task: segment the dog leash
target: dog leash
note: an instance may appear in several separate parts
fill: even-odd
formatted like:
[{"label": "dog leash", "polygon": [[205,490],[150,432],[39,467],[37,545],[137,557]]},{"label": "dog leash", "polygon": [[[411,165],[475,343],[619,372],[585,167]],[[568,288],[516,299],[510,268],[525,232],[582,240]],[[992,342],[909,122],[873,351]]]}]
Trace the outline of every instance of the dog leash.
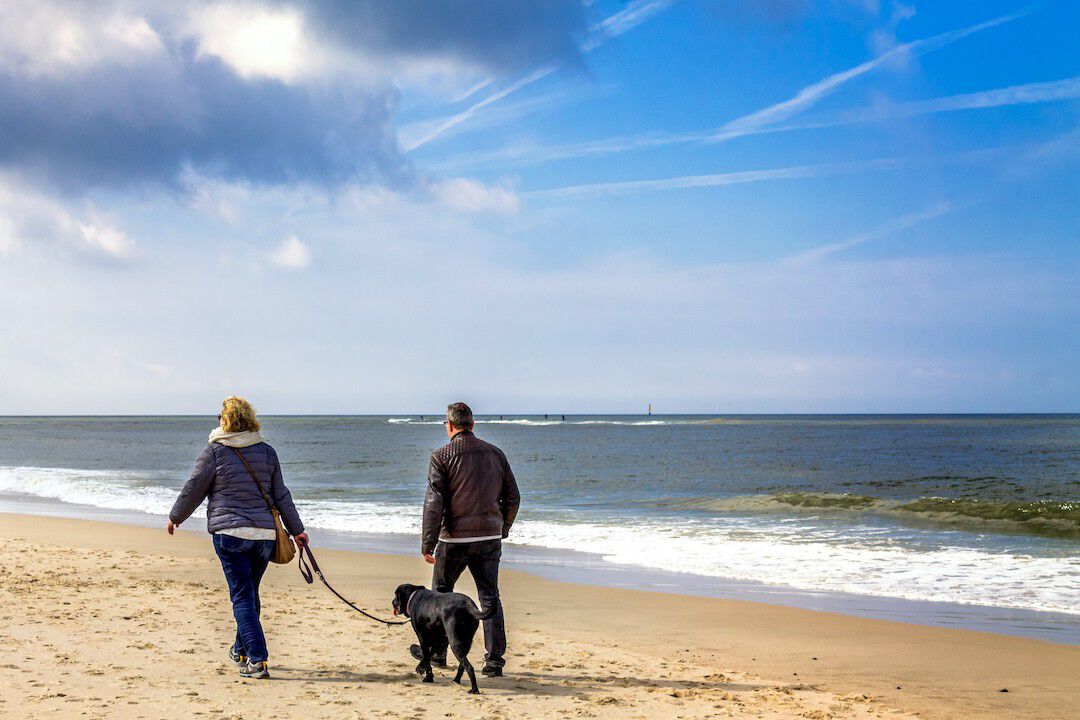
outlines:
[{"label": "dog leash", "polygon": [[[351,608],[368,618],[389,626],[404,625],[410,621],[390,621],[374,616],[351,602],[334,589],[324,576],[317,563],[309,545],[299,546],[298,559],[299,571],[308,584],[312,584],[316,574],[322,583],[336,596]],[[305,561],[305,552],[308,557]]]}]

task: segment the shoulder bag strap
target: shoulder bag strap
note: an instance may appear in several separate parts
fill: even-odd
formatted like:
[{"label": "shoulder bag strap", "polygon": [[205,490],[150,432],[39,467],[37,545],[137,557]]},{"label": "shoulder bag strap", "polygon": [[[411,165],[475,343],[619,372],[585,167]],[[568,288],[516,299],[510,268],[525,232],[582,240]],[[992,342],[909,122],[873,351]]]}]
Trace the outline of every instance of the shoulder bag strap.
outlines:
[{"label": "shoulder bag strap", "polygon": [[241,460],[243,464],[258,488],[271,513],[276,509],[273,503],[262,486],[254,470],[238,448],[233,447],[232,449]]}]

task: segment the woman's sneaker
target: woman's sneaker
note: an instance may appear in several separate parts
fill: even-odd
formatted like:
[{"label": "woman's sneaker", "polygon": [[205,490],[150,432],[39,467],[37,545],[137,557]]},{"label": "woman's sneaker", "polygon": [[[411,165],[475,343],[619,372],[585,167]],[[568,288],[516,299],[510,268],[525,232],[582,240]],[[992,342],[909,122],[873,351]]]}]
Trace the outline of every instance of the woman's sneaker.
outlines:
[{"label": "woman's sneaker", "polygon": [[270,678],[267,662],[264,661],[255,663],[249,661],[240,669],[239,673],[241,677],[256,679],[266,679]]},{"label": "woman's sneaker", "polygon": [[237,652],[234,647],[231,647],[228,652],[229,659],[238,667],[245,667],[247,664],[247,657]]}]

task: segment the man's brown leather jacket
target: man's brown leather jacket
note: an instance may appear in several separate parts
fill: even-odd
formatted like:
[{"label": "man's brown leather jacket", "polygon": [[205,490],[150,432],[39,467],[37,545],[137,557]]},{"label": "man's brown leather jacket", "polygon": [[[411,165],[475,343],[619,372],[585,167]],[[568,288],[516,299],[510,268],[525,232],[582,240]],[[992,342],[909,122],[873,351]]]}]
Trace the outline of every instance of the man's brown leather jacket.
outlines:
[{"label": "man's brown leather jacket", "polygon": [[470,431],[463,431],[454,436],[449,443],[431,454],[423,516],[422,547],[423,554],[432,554],[439,539],[451,538],[458,539],[492,537],[506,538],[517,514],[520,498],[515,478],[506,457],[499,448],[478,438]]}]

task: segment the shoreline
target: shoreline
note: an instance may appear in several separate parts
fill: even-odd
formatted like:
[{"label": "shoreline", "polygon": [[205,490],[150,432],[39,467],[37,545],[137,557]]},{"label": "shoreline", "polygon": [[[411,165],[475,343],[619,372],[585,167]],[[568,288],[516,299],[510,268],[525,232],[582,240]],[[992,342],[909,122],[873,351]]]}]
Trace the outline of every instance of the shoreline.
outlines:
[{"label": "shoreline", "polygon": [[[746,601],[918,625],[969,630],[1038,639],[1056,643],[1080,645],[1080,616],[1046,611],[817,590],[808,590],[747,580],[698,575],[609,562],[592,553],[507,543],[504,550],[504,566],[556,581],[607,587]],[[153,528],[163,527],[167,518],[133,510],[104,508],[29,496],[0,496],[0,512],[110,522]],[[417,538],[410,535],[335,531],[313,528],[321,547],[366,553],[413,557]],[[194,517],[185,524],[185,531],[206,535],[205,530],[192,530],[205,521]]]},{"label": "shoreline", "polygon": [[[270,569],[264,595],[274,659],[283,681],[252,697],[265,697],[267,713],[276,701],[311,686],[295,698],[308,717],[341,717],[330,703],[347,702],[363,717],[408,698],[416,713],[404,708],[401,717],[475,716],[478,701],[486,716],[549,717],[558,714],[624,718],[629,708],[645,718],[731,716],[842,718],[892,716],[915,712],[927,718],[1068,718],[1080,703],[1080,647],[988,633],[914,625],[760,603],[558,582],[513,569],[504,571],[503,590],[512,643],[507,677],[480,683],[485,694],[474,703],[441,672],[435,687],[414,682],[404,649],[411,637],[355,620],[322,586],[307,586],[290,567]],[[221,705],[250,688],[219,670],[232,619],[218,566],[204,532],[182,531],[171,538],[162,530],[105,522],[0,513],[5,646],[14,664],[0,665],[0,675],[9,685],[0,713],[40,717],[63,716],[84,705],[90,717],[158,717],[148,703],[167,700],[194,708]],[[319,562],[337,588],[364,607],[385,615],[393,587],[404,581],[427,582],[431,569],[417,558],[321,548]],[[166,652],[168,677],[158,678],[153,659]],[[64,641],[70,665],[56,664],[56,643]],[[135,669],[122,687],[114,683],[130,661]],[[103,664],[118,666],[101,676],[82,671]],[[40,666],[39,680],[22,677]],[[98,661],[78,653],[105,653]]]}]

